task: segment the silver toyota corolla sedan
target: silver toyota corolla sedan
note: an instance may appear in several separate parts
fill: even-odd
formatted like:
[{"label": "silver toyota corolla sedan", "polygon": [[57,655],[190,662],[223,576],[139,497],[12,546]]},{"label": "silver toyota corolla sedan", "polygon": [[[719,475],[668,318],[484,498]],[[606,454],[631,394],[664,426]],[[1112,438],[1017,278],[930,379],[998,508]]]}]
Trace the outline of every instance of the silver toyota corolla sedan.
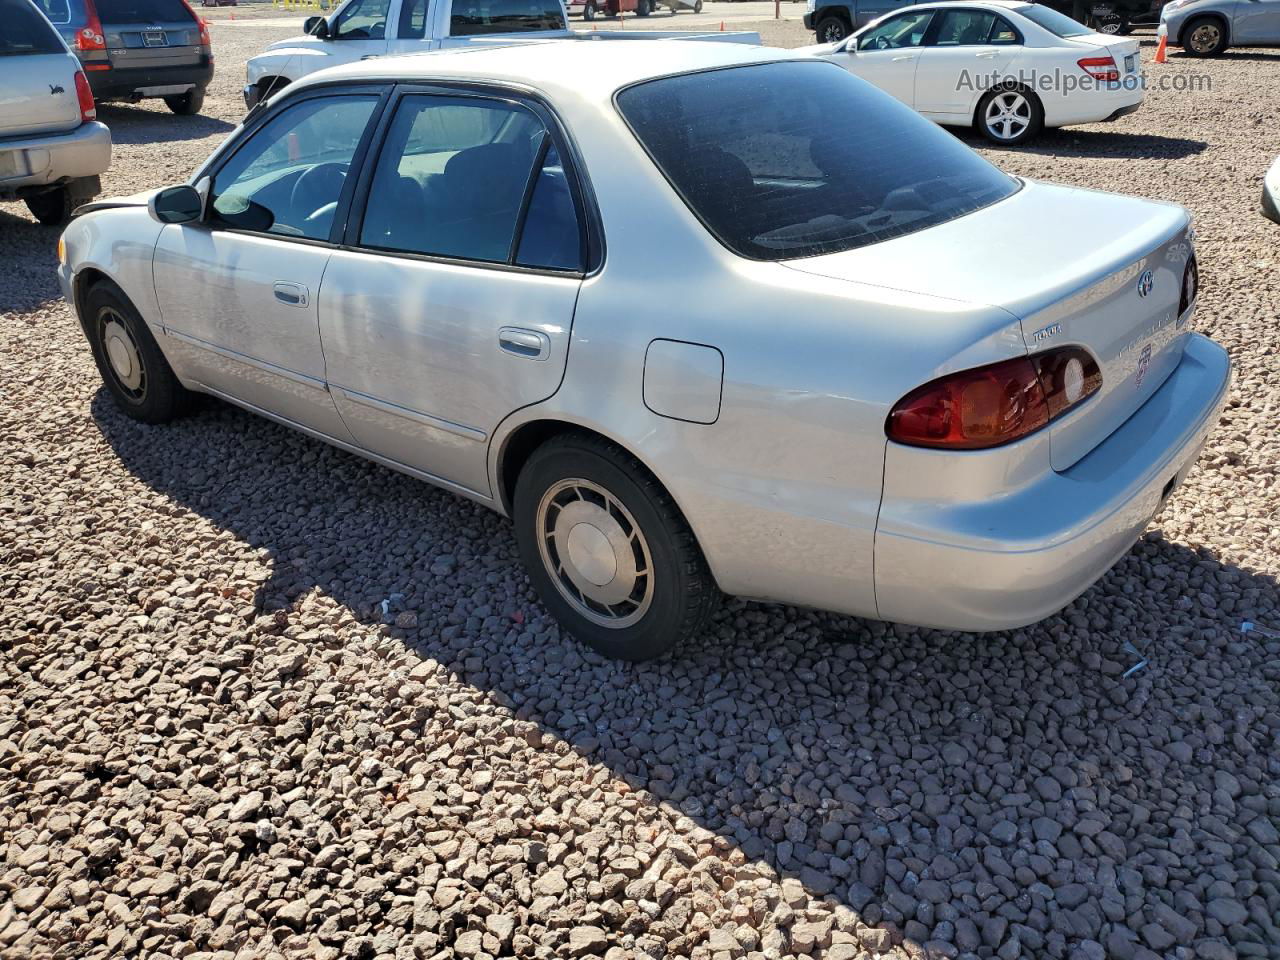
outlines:
[{"label": "silver toyota corolla sedan", "polygon": [[1223,405],[1231,371],[1225,351],[1189,329],[1198,285],[1189,215],[1178,206],[1012,178],[909,109],[833,64],[775,50],[709,42],[565,40],[496,49],[368,61],[307,77],[254,113],[185,185],[95,206],[66,229],[60,271],[109,392],[131,417],[158,424],[186,410],[191,391],[215,395],[511,515],[524,562],[546,605],[569,631],[608,655],[652,658],[699,629],[721,592],[933,627],[978,631],[1016,627],[1053,614],[1097,580],[1129,547],[1191,468]]}]

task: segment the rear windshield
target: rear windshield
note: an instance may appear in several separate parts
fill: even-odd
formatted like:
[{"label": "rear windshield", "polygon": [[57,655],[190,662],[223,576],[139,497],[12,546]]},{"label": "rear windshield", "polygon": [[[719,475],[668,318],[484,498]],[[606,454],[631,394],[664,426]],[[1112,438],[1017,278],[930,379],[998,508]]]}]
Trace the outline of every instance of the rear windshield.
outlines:
[{"label": "rear windshield", "polygon": [[122,23],[142,23],[191,22],[194,18],[189,8],[180,0],[95,0],[95,5],[101,21],[105,24]]},{"label": "rear windshield", "polygon": [[0,56],[65,53],[65,49],[59,36],[40,13],[33,8],[27,0],[0,0]]},{"label": "rear windshield", "polygon": [[1068,38],[1084,36],[1092,31],[1067,15],[1039,4],[1014,8],[1016,12],[1061,38]]},{"label": "rear windshield", "polygon": [[450,35],[457,36],[563,29],[567,27],[559,0],[453,0],[450,21]]},{"label": "rear windshield", "polygon": [[919,231],[986,206],[1015,193],[1019,185],[948,133],[840,67],[825,61],[811,60],[747,66],[665,78],[630,87],[617,95],[617,104],[635,134],[684,201],[722,243],[741,256],[759,260],[779,260],[839,252]]}]

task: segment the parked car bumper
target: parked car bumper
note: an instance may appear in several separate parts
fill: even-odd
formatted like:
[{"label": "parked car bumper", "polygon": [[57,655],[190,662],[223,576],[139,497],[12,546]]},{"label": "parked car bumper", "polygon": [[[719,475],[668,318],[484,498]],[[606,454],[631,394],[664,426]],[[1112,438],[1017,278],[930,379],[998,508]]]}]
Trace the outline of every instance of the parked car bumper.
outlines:
[{"label": "parked car bumper", "polygon": [[[1225,404],[1232,368],[1226,351],[1205,337],[1190,335],[1180,364],[1159,389],[1127,422],[1069,470],[1044,474],[999,499],[930,501],[894,496],[897,480],[930,468],[931,452],[890,444],[886,457],[885,490],[875,541],[876,604],[882,619],[924,626],[975,631],[1010,629],[1041,620],[1065,607],[1101,577],[1131,546],[1154,517],[1169,494],[1188,474]],[[935,483],[953,481],[953,474],[936,462]]]},{"label": "parked car bumper", "polygon": [[807,12],[803,14],[802,21],[803,25],[806,30],[815,30],[816,28],[815,14]]},{"label": "parked car bumper", "polygon": [[0,170],[17,168],[8,175],[0,174],[0,196],[16,196],[18,192],[76,179],[96,176],[106,171],[110,165],[112,146],[110,130],[101,122],[88,122],[67,133],[58,135],[44,134],[28,137],[0,140],[0,153],[9,157]]},{"label": "parked car bumper", "polygon": [[1045,126],[1054,127],[1074,124],[1106,121],[1139,110],[1145,98],[1145,92],[1139,76],[1135,75],[1127,82],[1120,82],[1090,89],[1077,90],[1054,97],[1045,94],[1041,97],[1046,113]]},{"label": "parked car bumper", "polygon": [[93,95],[99,100],[126,99],[184,93],[193,88],[205,89],[214,77],[214,64],[212,56],[204,55],[199,64],[146,68],[130,68],[88,71],[87,75]]}]

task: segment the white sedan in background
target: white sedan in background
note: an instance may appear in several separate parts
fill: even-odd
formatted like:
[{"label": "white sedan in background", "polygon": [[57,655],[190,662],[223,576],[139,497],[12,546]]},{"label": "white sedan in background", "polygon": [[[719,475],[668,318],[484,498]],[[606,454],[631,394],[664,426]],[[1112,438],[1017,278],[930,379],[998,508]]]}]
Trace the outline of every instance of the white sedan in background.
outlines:
[{"label": "white sedan in background", "polygon": [[1012,146],[1029,140],[1043,128],[1112,120],[1139,109],[1144,97],[1137,40],[1100,34],[1045,6],[1013,0],[986,0],[969,3],[946,2],[913,6],[883,17],[842,41],[804,48],[804,52],[829,59],[887,92],[940,125],[973,126],[994,142]]}]

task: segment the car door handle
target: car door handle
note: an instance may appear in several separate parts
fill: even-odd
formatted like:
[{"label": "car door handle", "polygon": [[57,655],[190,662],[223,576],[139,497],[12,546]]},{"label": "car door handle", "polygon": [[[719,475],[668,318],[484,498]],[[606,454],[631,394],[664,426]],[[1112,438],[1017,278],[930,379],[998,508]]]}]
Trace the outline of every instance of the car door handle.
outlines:
[{"label": "car door handle", "polygon": [[913,59],[915,55],[913,54],[909,54],[905,55],[892,56],[891,60],[895,62],[898,61],[903,61]]},{"label": "car door handle", "polygon": [[535,360],[546,360],[550,354],[550,341],[547,335],[537,331],[512,327],[502,327],[498,333],[499,345],[504,351],[523,358]]},{"label": "car door handle", "polygon": [[992,59],[996,56],[995,52],[987,51],[989,52],[980,52],[975,54],[976,58],[988,59]]},{"label": "car door handle", "polygon": [[308,305],[308,292],[305,286],[290,282],[275,282],[274,287],[274,295],[276,300],[290,306],[299,307],[304,307]]}]

